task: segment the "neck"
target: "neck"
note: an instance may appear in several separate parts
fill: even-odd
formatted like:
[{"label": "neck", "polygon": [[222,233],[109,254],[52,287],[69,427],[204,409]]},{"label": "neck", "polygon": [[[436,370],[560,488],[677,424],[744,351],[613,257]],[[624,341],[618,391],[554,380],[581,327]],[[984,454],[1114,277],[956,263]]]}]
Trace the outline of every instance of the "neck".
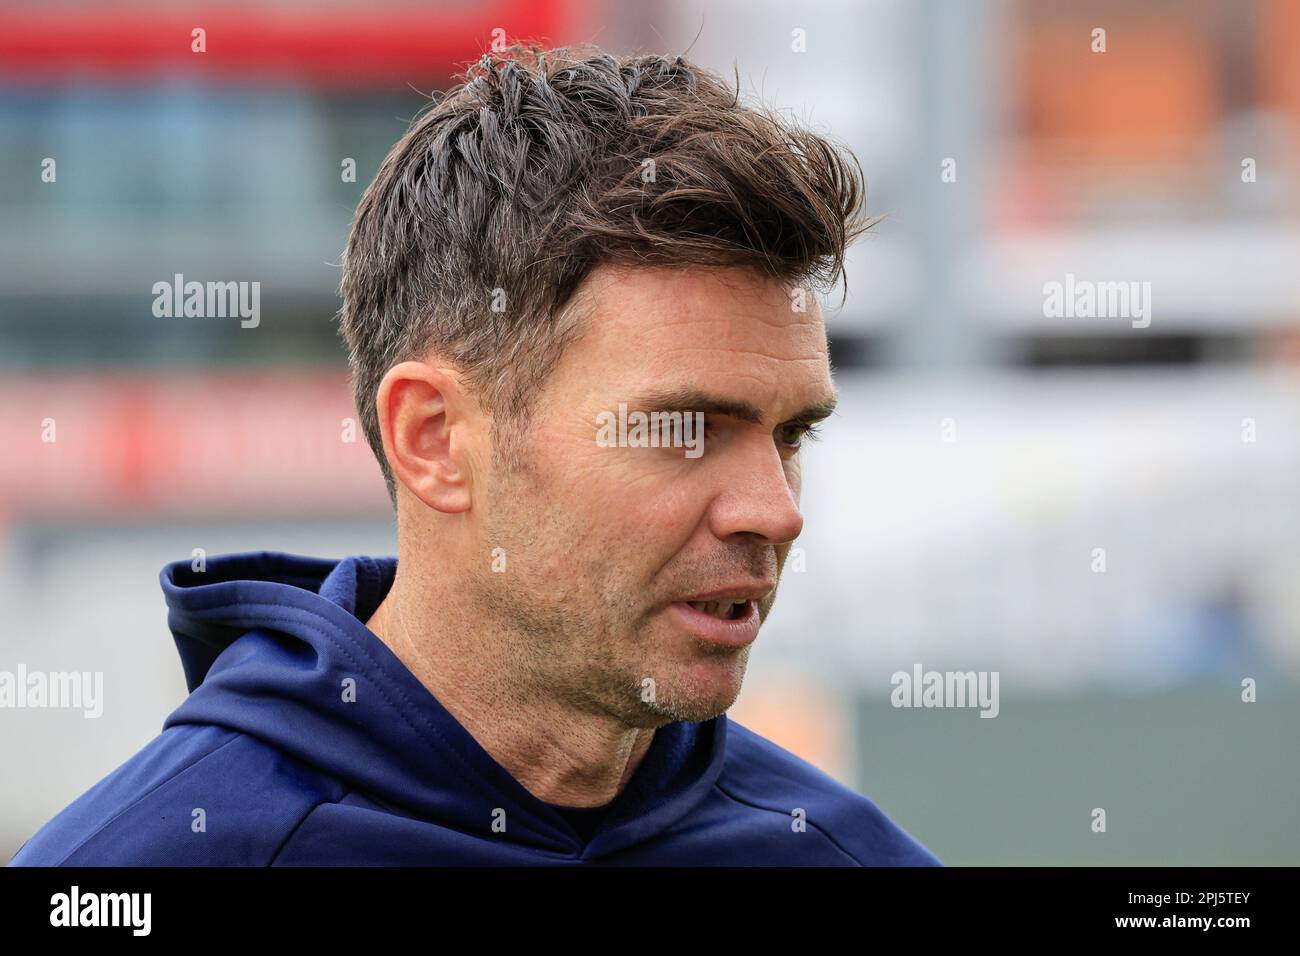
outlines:
[{"label": "neck", "polygon": [[518,642],[528,636],[509,633],[456,596],[464,591],[446,585],[447,577],[422,573],[403,557],[389,594],[366,624],[475,740],[529,792],[542,801],[568,806],[591,807],[606,804],[620,793],[643,759],[653,739],[654,728],[633,727],[608,712],[582,706],[546,690],[547,683],[525,665],[530,656],[519,652]]}]

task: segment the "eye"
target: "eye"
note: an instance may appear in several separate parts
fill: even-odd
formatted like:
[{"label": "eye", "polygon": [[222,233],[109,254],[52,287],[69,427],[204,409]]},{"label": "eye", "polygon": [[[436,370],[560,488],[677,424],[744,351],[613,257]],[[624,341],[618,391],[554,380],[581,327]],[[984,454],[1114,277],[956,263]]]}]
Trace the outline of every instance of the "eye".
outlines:
[{"label": "eye", "polygon": [[780,442],[794,448],[799,448],[803,440],[816,441],[819,435],[819,429],[817,423],[802,423],[794,422],[780,426],[775,433]]},{"label": "eye", "polygon": [[684,443],[689,435],[695,440],[707,437],[711,431],[709,417],[701,414],[696,418],[696,413],[689,411],[682,411],[679,417],[670,419],[671,425],[670,429],[675,444]]}]

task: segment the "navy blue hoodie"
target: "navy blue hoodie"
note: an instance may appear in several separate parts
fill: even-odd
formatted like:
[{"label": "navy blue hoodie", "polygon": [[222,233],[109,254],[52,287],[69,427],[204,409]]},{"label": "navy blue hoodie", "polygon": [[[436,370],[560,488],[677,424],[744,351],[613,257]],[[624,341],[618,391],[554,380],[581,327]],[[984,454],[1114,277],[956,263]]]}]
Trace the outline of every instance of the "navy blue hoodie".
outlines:
[{"label": "navy blue hoodie", "polygon": [[939,865],[939,860],[865,798],[783,749],[723,716],[704,722],[676,722],[660,728],[626,788],[587,827],[529,793],[451,716],[366,624],[394,580],[396,558],[355,557],[334,561],[265,552],[214,557],[200,573],[181,561],[163,568],[161,580],[190,695],[165,721],[161,734],[46,824],[17,853],[10,865]]}]

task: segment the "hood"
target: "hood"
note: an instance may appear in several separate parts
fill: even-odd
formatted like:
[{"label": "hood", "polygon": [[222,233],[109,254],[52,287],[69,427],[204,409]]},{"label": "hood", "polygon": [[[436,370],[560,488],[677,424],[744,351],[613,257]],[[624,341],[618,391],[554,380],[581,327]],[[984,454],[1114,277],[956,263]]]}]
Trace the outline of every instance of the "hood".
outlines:
[{"label": "hood", "polygon": [[[401,813],[471,832],[491,833],[491,814],[483,812],[484,803],[506,810],[509,831],[494,838],[568,853],[581,839],[559,812],[527,791],[471,736],[365,624],[393,583],[397,558],[356,556],[334,561],[267,551],[210,557],[201,571],[185,560],[166,565],[160,578],[190,695],[163,725],[210,724],[251,735]],[[723,768],[727,722],[725,714],[704,723],[678,721],[660,728],[636,773],[612,804],[582,856],[591,857],[621,850],[669,828],[705,798]]]}]

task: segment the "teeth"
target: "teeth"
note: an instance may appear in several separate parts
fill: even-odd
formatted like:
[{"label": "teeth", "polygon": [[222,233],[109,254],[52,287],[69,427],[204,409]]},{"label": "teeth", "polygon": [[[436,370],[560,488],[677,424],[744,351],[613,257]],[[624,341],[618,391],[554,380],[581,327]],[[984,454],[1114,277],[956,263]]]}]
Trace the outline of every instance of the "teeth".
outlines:
[{"label": "teeth", "polygon": [[720,602],[689,602],[691,607],[715,617],[723,619],[730,619],[733,614],[733,608],[741,602],[724,601]]}]

